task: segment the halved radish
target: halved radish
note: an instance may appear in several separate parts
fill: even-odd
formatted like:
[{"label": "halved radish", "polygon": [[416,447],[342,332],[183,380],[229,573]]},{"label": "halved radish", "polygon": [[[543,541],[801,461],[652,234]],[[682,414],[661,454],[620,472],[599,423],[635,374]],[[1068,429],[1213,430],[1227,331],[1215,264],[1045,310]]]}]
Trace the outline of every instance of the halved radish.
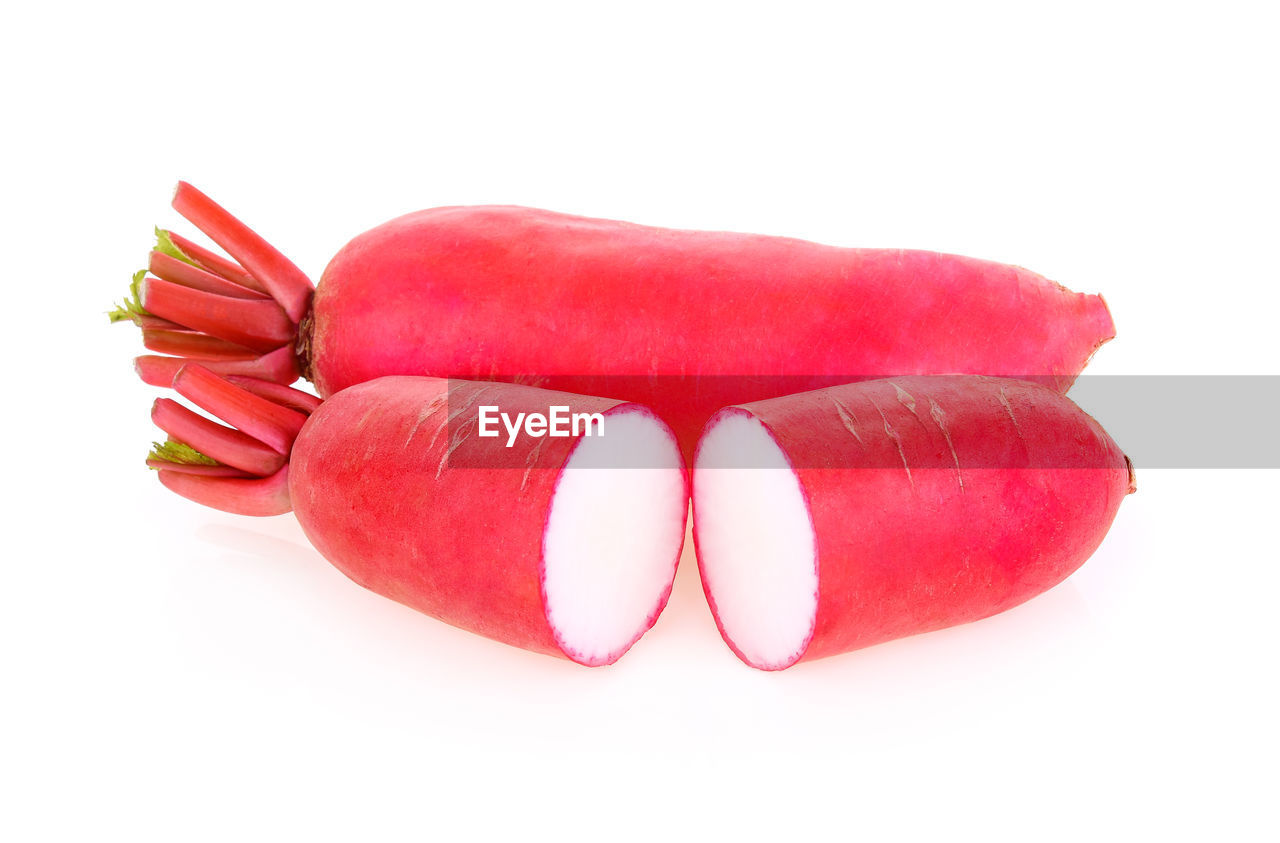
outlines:
[{"label": "halved radish", "polygon": [[[577,396],[519,385],[407,377],[381,378],[352,387],[319,404],[283,386],[238,378],[236,383],[189,365],[173,383],[178,392],[239,429],[224,428],[161,398],[156,421],[190,449],[171,448],[181,461],[160,452],[152,461],[166,487],[201,503],[241,514],[279,514],[293,509],[305,533],[323,556],[358,584],[449,623],[513,645],[591,665],[612,664],[652,625],[668,600],[684,536],[689,491],[680,451],[669,427],[644,407],[608,399]],[[565,436],[532,435],[481,437],[479,408],[493,406],[513,418],[562,406],[571,413],[600,414],[601,425]]]},{"label": "halved radish", "polygon": [[1015,606],[1063,580],[1091,555],[1103,538],[1134,478],[1126,457],[1093,419],[1054,391],[1026,382],[971,376],[934,376],[872,381],[726,408],[708,422],[693,465],[694,533],[705,592],[723,637],[740,659],[754,667],[771,670],[897,638],[982,618]]}]

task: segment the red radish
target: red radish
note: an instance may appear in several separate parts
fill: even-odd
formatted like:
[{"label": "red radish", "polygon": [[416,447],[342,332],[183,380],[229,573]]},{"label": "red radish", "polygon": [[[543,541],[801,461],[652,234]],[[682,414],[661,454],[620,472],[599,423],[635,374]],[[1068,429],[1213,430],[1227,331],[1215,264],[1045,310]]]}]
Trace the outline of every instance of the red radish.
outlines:
[{"label": "red radish", "polygon": [[[1098,347],[1115,333],[1102,298],[1074,293],[1026,269],[969,258],[921,251],[837,248],[791,239],[732,233],[671,230],[515,207],[443,207],[402,216],[355,238],[332,259],[316,291],[296,266],[209,198],[183,182],[174,197],[175,208],[232,255],[234,262],[163,232],[154,263],[166,278],[146,282],[113,318],[158,317],[221,340],[212,345],[163,337],[153,342],[168,353],[214,363],[219,372],[291,382],[301,370],[323,395],[388,374],[432,375],[529,383],[578,393],[609,395],[649,405],[675,428],[687,454],[707,418],[722,406],[867,378],[916,373],[964,372],[1037,379],[1064,393]],[[179,364],[150,356],[138,368],[148,383],[167,385]],[[238,347],[260,357],[237,358]],[[255,296],[268,290],[274,303]],[[212,275],[232,286],[211,284]]]},{"label": "red radish", "polygon": [[1135,489],[1129,461],[1098,424],[1066,398],[1044,387],[1019,381],[971,376],[933,376],[870,381],[726,408],[711,419],[699,444],[694,466],[694,535],[704,588],[724,640],[743,661],[756,668],[773,669],[986,617],[1021,603],[1064,580],[1098,548],[1125,495]]},{"label": "red radish", "polygon": [[[684,535],[689,490],[673,432],[644,407],[615,400],[575,396],[514,384],[449,381],[433,378],[387,377],[355,386],[318,405],[314,397],[270,382],[222,378],[195,364],[180,370],[173,385],[179,394],[239,429],[221,426],[168,399],[158,400],[154,418],[176,441],[159,446],[150,462],[167,488],[201,503],[241,514],[268,515],[294,511],[309,539],[326,558],[358,584],[446,622],[513,645],[591,665],[612,664],[652,625],[667,602]],[[600,414],[600,426],[568,436],[480,437],[480,408],[492,406],[513,417],[563,406],[571,413]]]}]

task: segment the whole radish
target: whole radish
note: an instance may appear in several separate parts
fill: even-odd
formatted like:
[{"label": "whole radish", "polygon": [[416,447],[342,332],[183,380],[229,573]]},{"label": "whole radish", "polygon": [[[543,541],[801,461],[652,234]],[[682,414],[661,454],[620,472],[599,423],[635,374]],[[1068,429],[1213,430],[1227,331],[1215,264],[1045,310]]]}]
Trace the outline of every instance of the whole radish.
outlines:
[{"label": "whole radish", "polygon": [[509,644],[591,665],[612,664],[652,625],[667,601],[684,537],[688,490],[678,446],[669,428],[644,407],[615,400],[569,395],[517,384],[450,381],[433,378],[387,377],[357,385],[323,401],[278,384],[245,377],[224,378],[192,363],[176,374],[174,390],[234,427],[220,425],[167,398],[157,400],[152,418],[172,437],[148,461],[168,488],[200,503],[240,514],[269,515],[294,511],[305,533],[322,555],[358,584],[446,622]]},{"label": "whole radish", "polygon": [[1097,549],[1134,481],[1129,461],[1096,421],[1054,391],[1028,382],[975,376],[921,376],[869,381],[726,408],[710,420],[698,446],[693,478],[694,534],[704,589],[724,639],[744,662],[760,669],[774,669],[992,615],[1028,600],[1065,579]]},{"label": "whole radish", "polygon": [[164,231],[150,264],[151,275],[135,284],[136,298],[112,316],[140,323],[148,347],[166,356],[139,357],[138,370],[147,382],[166,386],[187,357],[218,371],[289,383],[302,373],[323,396],[386,374],[427,375],[519,382],[646,403],[673,426],[688,456],[705,420],[722,406],[884,375],[962,372],[1034,379],[1064,393],[1095,350],[1115,333],[1101,297],[1078,294],[1023,268],[927,251],[839,248],[792,239],[733,233],[671,230],[518,207],[442,207],[400,217],[355,238],[331,260],[316,290],[295,265],[202,193],[184,183],[175,194],[174,207],[236,259],[230,260]]}]

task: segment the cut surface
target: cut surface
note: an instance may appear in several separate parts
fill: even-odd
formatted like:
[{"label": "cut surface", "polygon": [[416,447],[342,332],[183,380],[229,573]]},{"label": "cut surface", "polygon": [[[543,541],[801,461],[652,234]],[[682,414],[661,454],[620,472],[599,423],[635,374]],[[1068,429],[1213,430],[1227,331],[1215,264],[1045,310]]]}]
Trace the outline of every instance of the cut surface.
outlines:
[{"label": "cut surface", "polygon": [[790,462],[766,426],[745,411],[728,410],[714,418],[700,442],[693,472],[694,527],[704,588],[726,641],[745,662],[760,669],[782,669],[799,659],[812,636],[817,610],[818,578],[815,537],[805,495]]},{"label": "cut surface", "polygon": [[634,405],[623,405],[605,414],[604,436],[584,436],[577,443],[557,481],[543,542],[544,597],[548,619],[561,649],[574,660],[587,665],[610,664],[622,655],[654,622],[668,599],[684,535],[689,497],[680,454],[672,431],[647,410]]}]

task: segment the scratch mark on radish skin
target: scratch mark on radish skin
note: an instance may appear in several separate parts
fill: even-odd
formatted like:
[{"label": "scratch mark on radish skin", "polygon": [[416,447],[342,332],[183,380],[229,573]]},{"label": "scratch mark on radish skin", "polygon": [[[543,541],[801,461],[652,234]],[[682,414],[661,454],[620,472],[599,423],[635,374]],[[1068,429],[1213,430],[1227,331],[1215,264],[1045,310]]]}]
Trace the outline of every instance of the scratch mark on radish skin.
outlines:
[{"label": "scratch mark on radish skin", "polygon": [[460,407],[450,413],[447,420],[451,422],[478,402],[480,396],[492,388],[489,386],[483,386],[476,389],[463,403]]},{"label": "scratch mark on radish skin", "polygon": [[1005,393],[1004,387],[1000,386],[998,393],[998,399],[1008,414],[1014,426],[1019,439],[1025,446],[1026,440],[1019,423],[1013,411],[1013,409]]},{"label": "scratch mark on radish skin", "polygon": [[856,428],[859,421],[854,413],[836,396],[832,394],[831,399],[836,408],[839,417],[843,425],[861,446],[865,449],[865,444],[861,438]]},{"label": "scratch mark on radish skin", "polygon": [[[467,438],[473,430],[473,426],[469,424],[462,424],[452,436],[449,446],[444,452],[438,465],[435,477],[439,479],[444,471],[450,457]],[[480,396],[489,390],[491,386],[482,386],[474,390],[470,396],[464,400],[462,406],[448,414],[442,425],[433,436],[432,441],[433,446],[440,433],[460,416],[478,403]]]},{"label": "scratch mark on radish skin", "polygon": [[914,397],[909,394],[893,381],[888,382],[894,387],[898,401],[905,406],[919,421],[919,417],[916,411],[916,403]]},{"label": "scratch mark on radish skin", "polygon": [[[473,403],[477,402],[479,398],[490,387],[480,387],[468,398],[463,401],[462,405],[445,416],[433,434],[427,445],[427,450],[433,449],[440,436],[462,413],[466,412]],[[463,386],[458,386],[453,391],[464,388]],[[452,447],[446,455],[452,452]]]},{"label": "scratch mark on radish skin", "polygon": [[931,408],[930,415],[944,436],[954,461],[960,490],[963,494],[964,488],[963,477],[958,457],[945,421],[945,414],[939,405],[930,396],[929,401]]},{"label": "scratch mark on radish skin", "polygon": [[428,442],[426,448],[428,451],[433,449],[441,434],[448,428],[449,423],[449,419],[447,416],[443,418]]},{"label": "scratch mark on radish skin", "polygon": [[469,436],[472,429],[470,425],[464,425],[455,433],[449,446],[442,456],[437,468],[435,479],[439,479],[444,471],[450,456],[466,439]]},{"label": "scratch mark on radish skin", "polygon": [[531,473],[537,462],[541,451],[547,439],[541,438],[537,443],[530,453],[529,457],[527,458],[526,469],[523,475],[520,490],[524,491]]},{"label": "scratch mark on radish skin", "polygon": [[353,428],[357,431],[362,431],[373,414],[377,411],[378,407],[374,406],[369,409],[363,414]]},{"label": "scratch mark on radish skin", "polygon": [[868,399],[876,409],[883,421],[885,433],[894,443],[898,451],[912,489],[915,492],[914,480],[902,446],[901,439],[899,435],[888,420],[883,411],[870,395]]},{"label": "scratch mark on radish skin", "polygon": [[447,400],[448,396],[448,392],[442,392],[425,405],[419,413],[405,441],[404,449],[408,449],[413,439],[416,435],[419,429],[430,417],[434,415]]}]

